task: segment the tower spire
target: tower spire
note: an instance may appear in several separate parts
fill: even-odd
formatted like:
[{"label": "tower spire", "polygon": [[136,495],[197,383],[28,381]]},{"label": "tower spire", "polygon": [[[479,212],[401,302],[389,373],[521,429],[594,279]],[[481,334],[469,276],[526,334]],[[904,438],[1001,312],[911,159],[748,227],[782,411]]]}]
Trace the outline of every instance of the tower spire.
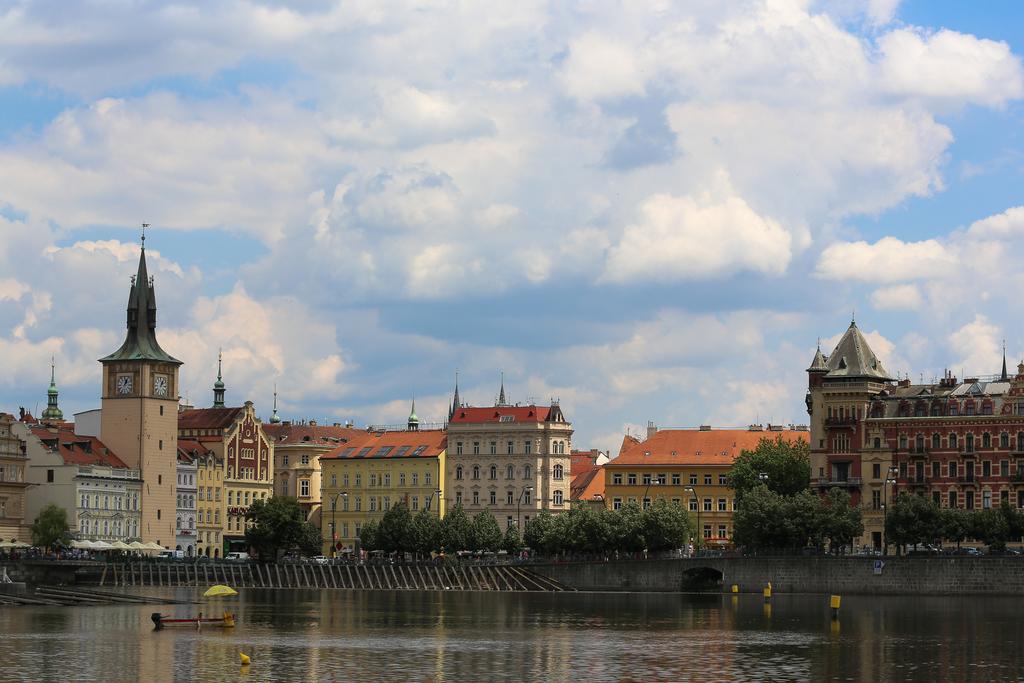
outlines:
[{"label": "tower spire", "polygon": [[456,410],[458,410],[461,406],[458,383],[458,370],[455,371],[455,386],[453,398],[448,417],[449,421],[450,422],[454,415]]},{"label": "tower spire", "polygon": [[497,402],[496,406],[503,406],[507,405],[503,379],[505,374],[501,370],[501,378],[500,391]]},{"label": "tower spire", "polygon": [[51,356],[51,381],[47,393],[47,408],[42,412],[41,417],[44,421],[63,421],[63,415],[58,405],[58,390],[55,381],[55,360]]},{"label": "tower spire", "polygon": [[225,391],[225,385],[222,379],[222,349],[218,349],[218,366],[217,379],[214,385],[214,399],[213,408],[221,408],[225,407],[224,399]]},{"label": "tower spire", "polygon": [[1002,362],[1001,381],[1008,381],[1008,376],[1006,358],[1006,343],[1004,338],[1002,346],[1003,355]]},{"label": "tower spire", "polygon": [[408,419],[407,426],[409,431],[418,431],[419,425],[419,419],[416,414],[415,405],[415,397],[413,397],[412,402],[411,411]]},{"label": "tower spire", "polygon": [[277,424],[281,422],[281,418],[278,416],[277,409],[277,397],[276,382],[274,383],[273,402],[273,411],[272,415],[269,420],[271,424]]}]

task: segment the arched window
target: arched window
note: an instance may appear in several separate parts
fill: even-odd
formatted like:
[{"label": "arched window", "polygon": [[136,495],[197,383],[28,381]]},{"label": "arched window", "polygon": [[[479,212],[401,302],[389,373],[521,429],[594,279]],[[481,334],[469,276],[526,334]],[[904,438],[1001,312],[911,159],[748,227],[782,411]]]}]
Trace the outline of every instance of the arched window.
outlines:
[{"label": "arched window", "polygon": [[954,433],[949,435],[948,441],[950,449],[956,449],[959,447],[958,440],[958,435]]},{"label": "arched window", "polygon": [[873,442],[873,447],[878,450],[881,446],[881,441],[879,437],[874,437]]},{"label": "arched window", "polygon": [[563,480],[563,466],[557,463],[553,468],[553,479],[558,480]]},{"label": "arched window", "polygon": [[490,466],[489,475],[489,479],[493,480],[497,479],[497,468],[494,464]]},{"label": "arched window", "polygon": [[531,479],[532,477],[532,470],[530,466],[531,465],[525,465],[523,469],[524,477],[524,479]]},{"label": "arched window", "polygon": [[181,517],[177,515],[176,522],[176,529],[180,530],[182,527]]},{"label": "arched window", "polygon": [[456,467],[456,479],[461,481],[464,477],[463,476],[463,468],[461,465]]},{"label": "arched window", "polygon": [[562,491],[555,491],[553,495],[553,501],[555,505],[563,505],[563,495]]},{"label": "arched window", "polygon": [[1000,449],[1009,449],[1009,434],[1003,431],[1000,435]]},{"label": "arched window", "polygon": [[515,469],[513,465],[508,465],[506,469],[506,478],[510,480],[515,478],[514,477],[514,471]]},{"label": "arched window", "polygon": [[932,449],[939,449],[941,446],[941,436],[937,433],[933,433],[931,438],[932,446],[931,444]]},{"label": "arched window", "polygon": [[974,452],[975,442],[974,435],[969,433],[965,437],[965,449],[967,453]]},{"label": "arched window", "polygon": [[986,432],[982,436],[982,444],[983,448],[991,448],[991,437],[990,433]]},{"label": "arched window", "polygon": [[480,468],[478,465],[474,465],[472,470],[473,474],[473,479],[475,480],[479,480],[480,478]]}]

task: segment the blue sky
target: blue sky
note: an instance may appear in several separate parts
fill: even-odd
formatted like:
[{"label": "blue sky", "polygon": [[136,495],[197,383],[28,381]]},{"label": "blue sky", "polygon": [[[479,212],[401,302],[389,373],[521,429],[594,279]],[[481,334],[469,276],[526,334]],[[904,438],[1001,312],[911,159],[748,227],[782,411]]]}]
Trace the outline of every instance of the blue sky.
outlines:
[{"label": "blue sky", "polygon": [[413,395],[423,420],[443,418],[456,370],[465,398],[480,405],[494,400],[501,370],[513,401],[559,399],[577,428],[576,447],[609,449],[651,419],[662,426],[742,426],[754,421],[803,422],[804,372],[819,337],[828,352],[853,313],[891,372],[929,378],[945,368],[981,375],[997,371],[1003,338],[1013,359],[1024,356],[1019,263],[1024,233],[1024,87],[1019,2],[749,0],[741,3],[504,3],[453,6],[239,0],[210,4],[0,2],[0,152],[0,348],[10,369],[0,380],[0,410],[33,409],[45,399],[50,357],[55,356],[65,413],[98,404],[99,363],[121,340],[128,280],[138,259],[138,223],[153,223],[148,245],[157,284],[162,345],[185,362],[181,385],[192,403],[209,403],[218,349],[223,349],[229,400],[251,400],[267,415],[276,383],[285,417],[402,423]]}]

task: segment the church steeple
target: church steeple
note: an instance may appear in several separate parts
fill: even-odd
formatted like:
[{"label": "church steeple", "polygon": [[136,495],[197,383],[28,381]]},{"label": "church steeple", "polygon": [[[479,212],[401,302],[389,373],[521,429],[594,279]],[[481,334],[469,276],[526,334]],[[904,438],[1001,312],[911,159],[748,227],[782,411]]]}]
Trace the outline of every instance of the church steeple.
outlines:
[{"label": "church steeple", "polygon": [[455,380],[455,386],[453,398],[448,417],[449,423],[454,416],[455,411],[461,407],[458,384],[458,371],[456,371]]},{"label": "church steeple", "polygon": [[277,399],[276,382],[274,386],[273,401],[273,411],[272,415],[268,421],[272,424],[277,424],[281,422],[281,418],[278,416],[277,409]]},{"label": "church steeple", "polygon": [[217,379],[213,386],[214,394],[214,399],[213,408],[221,408],[225,407],[224,397],[225,393],[225,385],[222,379],[222,353],[219,348],[218,355],[218,368]]},{"label": "church steeple", "polygon": [[501,373],[501,381],[500,392],[497,401],[496,406],[506,406],[507,404],[504,386],[503,377],[503,370]]},{"label": "church steeple", "polygon": [[99,360],[103,362],[114,361],[151,360],[181,365],[182,361],[177,360],[165,352],[157,342],[155,330],[156,326],[156,306],[153,279],[148,273],[145,251],[145,236],[143,232],[139,263],[137,274],[132,278],[127,310],[127,333],[126,338],[119,350]]},{"label": "church steeple", "polygon": [[41,418],[45,421],[63,421],[63,415],[58,405],[58,390],[55,381],[55,362],[51,357],[51,381],[47,393],[47,407],[42,413]]},{"label": "church steeple", "polygon": [[418,431],[419,427],[419,419],[416,414],[415,407],[415,397],[412,400],[411,412],[408,419],[407,426],[409,431]]},{"label": "church steeple", "polygon": [[1008,381],[1008,377],[1006,357],[1006,344],[1004,339],[1003,342],[1003,355],[1002,362],[1001,381]]}]

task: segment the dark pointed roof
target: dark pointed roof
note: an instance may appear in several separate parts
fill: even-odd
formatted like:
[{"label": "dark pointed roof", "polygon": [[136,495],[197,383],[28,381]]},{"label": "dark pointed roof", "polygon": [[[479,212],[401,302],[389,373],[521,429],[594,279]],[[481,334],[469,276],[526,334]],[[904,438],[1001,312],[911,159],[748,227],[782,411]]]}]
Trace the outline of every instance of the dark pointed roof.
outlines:
[{"label": "dark pointed roof", "polygon": [[131,286],[127,310],[127,333],[125,341],[118,350],[99,360],[102,362],[132,360],[152,360],[182,365],[181,361],[167,354],[159,345],[156,338],[156,312],[155,291],[147,271],[144,244],[140,256],[138,272]]},{"label": "dark pointed roof", "polygon": [[828,357],[826,365],[828,372],[826,378],[871,378],[886,381],[892,380],[890,376],[869,346],[867,341],[853,321],[841,339],[834,350]]},{"label": "dark pointed roof", "polygon": [[828,372],[825,356],[821,353],[820,342],[819,343],[815,355],[809,368],[807,368],[807,372]]}]

